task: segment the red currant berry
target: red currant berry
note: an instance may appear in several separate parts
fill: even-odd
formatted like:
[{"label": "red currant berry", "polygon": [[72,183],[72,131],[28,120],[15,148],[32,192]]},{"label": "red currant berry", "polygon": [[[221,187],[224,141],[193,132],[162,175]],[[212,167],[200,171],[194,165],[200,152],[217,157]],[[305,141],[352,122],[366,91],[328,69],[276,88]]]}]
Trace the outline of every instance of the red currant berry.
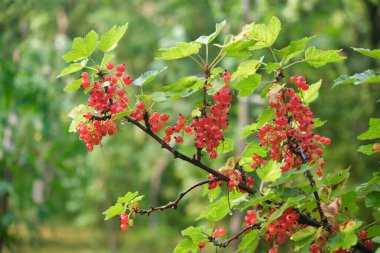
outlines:
[{"label": "red currant berry", "polygon": [[161,121],[163,122],[167,122],[169,120],[169,116],[166,114],[162,114],[160,117]]},{"label": "red currant berry", "polygon": [[374,145],[373,143],[373,151],[376,152],[380,151],[380,144],[379,143],[375,143]]},{"label": "red currant berry", "polygon": [[205,247],[205,242],[200,242],[198,245],[199,248],[201,249]]},{"label": "red currant berry", "polygon": [[112,70],[114,68],[114,64],[112,62],[108,62],[106,65],[106,67],[108,70]]},{"label": "red currant berry", "polygon": [[123,81],[126,85],[130,85],[133,81],[130,76],[127,75],[123,77]]},{"label": "red currant berry", "polygon": [[88,88],[90,86],[90,82],[86,79],[84,79],[81,84],[82,87],[84,88]]},{"label": "red currant berry", "polygon": [[181,143],[183,142],[183,138],[181,136],[177,136],[176,138],[175,136],[176,143],[180,144]]},{"label": "red currant berry", "polygon": [[362,240],[366,239],[368,234],[367,231],[363,230],[360,232],[360,237]]},{"label": "red currant berry", "polygon": [[85,118],[87,119],[91,119],[92,118],[92,114],[90,112],[86,112],[84,115]]},{"label": "red currant berry", "polygon": [[120,226],[121,231],[126,231],[128,228],[128,224],[124,223],[123,222]]},{"label": "red currant berry", "polygon": [[316,170],[316,174],[320,177],[324,176],[323,175],[323,169],[319,168]]},{"label": "red currant berry", "polygon": [[140,110],[144,110],[145,108],[145,106],[143,102],[141,101],[139,101],[136,105],[136,107]]},{"label": "red currant berry", "polygon": [[87,72],[83,72],[81,75],[81,77],[83,80],[87,80],[89,78],[89,74]]},{"label": "red currant berry", "polygon": [[121,223],[128,223],[129,220],[129,216],[125,213],[123,213],[120,215],[120,219]]},{"label": "red currant berry", "polygon": [[116,70],[119,72],[123,72],[127,69],[126,68],[124,64],[119,64],[118,66],[117,64]]},{"label": "red currant berry", "polygon": [[373,241],[371,240],[365,240],[364,243],[365,247],[370,248],[374,247],[373,246]]}]

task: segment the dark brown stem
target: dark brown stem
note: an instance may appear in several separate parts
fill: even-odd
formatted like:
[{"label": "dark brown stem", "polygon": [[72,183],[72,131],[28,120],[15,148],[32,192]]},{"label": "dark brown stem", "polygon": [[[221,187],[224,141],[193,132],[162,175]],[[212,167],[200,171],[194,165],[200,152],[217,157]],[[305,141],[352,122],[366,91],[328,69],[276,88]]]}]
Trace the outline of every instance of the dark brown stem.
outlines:
[{"label": "dark brown stem", "polygon": [[224,241],[220,242],[217,241],[216,238],[212,237],[213,236],[208,236],[209,241],[213,243],[214,245],[218,247],[222,247],[224,248],[228,246],[233,240],[237,240],[242,234],[249,230],[253,229],[257,229],[261,227],[261,223],[259,223],[246,227],[239,232],[237,234],[230,238]]},{"label": "dark brown stem", "polygon": [[[229,181],[229,178],[199,161],[195,158],[191,158],[188,156],[180,152],[165,142],[158,136],[153,132],[151,130],[144,126],[133,118],[129,116],[124,116],[125,119],[133,124],[142,130],[158,142],[161,146],[163,148],[167,150],[173,154],[174,158],[178,158],[191,164],[213,175],[220,180],[227,182]],[[253,194],[256,192],[251,188],[249,187],[245,184],[241,183],[237,186],[241,189],[251,194]]]},{"label": "dark brown stem", "polygon": [[147,214],[149,216],[152,212],[157,211],[164,211],[162,210],[173,208],[171,209],[176,209],[179,202],[185,195],[194,189],[205,184],[207,184],[218,181],[220,179],[215,178],[214,179],[210,179],[201,181],[196,184],[195,184],[189,188],[185,191],[181,192],[180,193],[175,201],[171,201],[165,205],[160,206],[156,207],[151,207],[150,209],[142,210],[144,209],[136,210],[134,211],[137,213],[143,215]]}]

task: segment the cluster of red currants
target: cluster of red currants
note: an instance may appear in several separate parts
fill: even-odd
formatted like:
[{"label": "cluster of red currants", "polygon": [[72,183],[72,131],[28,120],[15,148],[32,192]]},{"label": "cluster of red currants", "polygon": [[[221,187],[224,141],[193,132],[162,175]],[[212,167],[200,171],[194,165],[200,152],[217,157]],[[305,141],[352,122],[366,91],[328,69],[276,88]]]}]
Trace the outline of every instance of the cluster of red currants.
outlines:
[{"label": "cluster of red currants", "polygon": [[[283,212],[281,216],[269,224],[266,228],[267,231],[265,235],[265,239],[269,242],[274,242],[274,246],[269,249],[268,253],[273,253],[277,252],[279,246],[285,242],[286,237],[290,237],[299,226],[297,221],[299,218],[298,212],[294,211],[292,207],[290,207]],[[269,218],[271,214],[276,210],[272,209],[268,217]]]},{"label": "cluster of red currants", "polygon": [[[227,183],[227,185],[230,191],[234,189],[236,187],[238,188],[238,185],[243,182],[243,178],[240,171],[236,169],[235,170],[231,169],[225,170],[227,169],[224,169],[220,170],[221,173],[229,178],[229,180]],[[210,183],[208,188],[210,189],[214,189],[215,188],[223,183],[224,182],[220,180]],[[245,182],[248,187],[252,187],[254,183],[254,181],[253,177],[248,177]],[[212,174],[210,174],[208,178],[213,179],[216,177]],[[242,193],[246,193],[247,192],[242,189],[237,189]]]},{"label": "cluster of red currants", "polygon": [[[253,210],[248,210],[244,218],[244,220],[246,224],[247,227],[251,226],[257,223],[257,215],[255,211]],[[246,234],[247,233],[251,230],[246,230]]]},{"label": "cluster of red currants", "polygon": [[209,108],[209,115],[203,115],[194,119],[192,126],[196,133],[196,137],[195,144],[197,148],[205,148],[209,154],[211,159],[216,159],[218,156],[216,149],[219,145],[224,139],[223,131],[227,128],[228,124],[228,110],[231,106],[230,102],[232,98],[230,90],[228,88],[228,83],[231,78],[229,71],[225,71],[221,74],[225,81],[226,85],[212,96],[215,103]]},{"label": "cluster of red currants", "polygon": [[212,237],[216,238],[223,237],[226,233],[225,229],[221,228],[219,229],[215,229],[213,232]]},{"label": "cluster of red currants", "polygon": [[181,135],[177,135],[183,131],[188,134],[192,135],[194,133],[192,128],[190,127],[192,126],[186,126],[185,123],[186,118],[184,115],[180,114],[178,119],[174,126],[167,126],[165,130],[165,135],[163,139],[166,143],[169,143],[171,141],[174,134],[178,134],[175,136],[174,135],[175,142],[178,144],[183,143],[183,138]]},{"label": "cluster of red currants", "polygon": [[94,146],[99,144],[105,135],[113,135],[117,130],[116,125],[113,119],[114,115],[123,111],[127,108],[128,99],[125,94],[125,91],[121,84],[130,85],[133,80],[127,75],[123,75],[126,69],[124,64],[119,64],[116,68],[116,73],[111,73],[115,66],[110,61],[106,66],[108,73],[104,73],[103,71],[98,71],[97,78],[94,82],[89,81],[90,76],[86,71],[81,74],[82,80],[81,84],[83,88],[90,89],[90,96],[88,100],[88,106],[93,108],[94,113],[88,112],[84,114],[84,120],[80,122],[79,126],[77,127],[77,131],[80,137],[86,144],[86,148],[88,151],[92,151]]},{"label": "cluster of red currants", "polygon": [[[275,110],[276,116],[273,123],[264,125],[259,131],[258,135],[261,145],[270,147],[270,159],[281,162],[283,160],[282,173],[298,167],[307,161],[311,164],[317,164],[317,175],[322,177],[325,164],[322,157],[324,151],[316,144],[328,145],[331,143],[331,139],[318,135],[314,135],[312,131],[314,127],[313,114],[308,106],[302,103],[301,98],[295,92],[293,88],[284,88],[279,91],[269,96],[270,106]],[[300,77],[290,77],[296,84],[304,90],[308,90],[308,85],[302,76]],[[252,167],[254,169],[265,162],[259,155],[254,155]]]},{"label": "cluster of red currants", "polygon": [[121,215],[120,213],[120,220],[121,224],[120,227],[121,231],[126,231],[128,228],[129,217],[126,213],[122,213]]}]

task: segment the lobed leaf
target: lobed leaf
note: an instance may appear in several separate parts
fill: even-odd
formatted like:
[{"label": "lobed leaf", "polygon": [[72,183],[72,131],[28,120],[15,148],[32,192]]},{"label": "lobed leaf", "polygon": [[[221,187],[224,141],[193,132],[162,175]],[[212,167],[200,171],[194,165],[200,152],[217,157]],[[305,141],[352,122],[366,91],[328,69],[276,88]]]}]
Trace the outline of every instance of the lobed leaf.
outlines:
[{"label": "lobed leaf", "polygon": [[192,239],[191,241],[190,237],[179,242],[176,246],[173,252],[174,253],[181,253],[196,252],[198,249],[198,245],[194,245]]},{"label": "lobed leaf", "polygon": [[240,243],[239,244],[237,251],[234,252],[236,253],[243,252],[241,253],[248,252],[254,252],[256,249],[258,245],[259,241],[259,235],[257,231],[255,230],[253,230],[248,233],[244,234]]},{"label": "lobed leaf", "polygon": [[199,43],[193,42],[186,43],[184,42],[178,42],[175,47],[159,49],[159,51],[156,57],[156,59],[161,60],[171,60],[183,58],[194,54],[197,54],[201,46]]},{"label": "lobed leaf", "polygon": [[358,138],[360,140],[371,140],[375,139],[380,138],[380,118],[370,118],[369,123],[369,129],[365,132],[359,135]]},{"label": "lobed leaf", "polygon": [[294,241],[295,241],[295,251],[297,251],[310,244],[314,239],[315,234],[316,232],[316,228],[312,227],[309,227],[302,229],[293,234],[290,239]]},{"label": "lobed leaf", "polygon": [[105,53],[107,53],[111,51],[115,48],[117,47],[119,41],[125,33],[128,27],[128,23],[124,24],[126,25],[120,26],[114,26],[104,35],[102,35],[99,44],[99,49]]},{"label": "lobed leaf", "polygon": [[366,207],[380,208],[380,191],[373,191],[366,195],[365,202]]},{"label": "lobed leaf", "polygon": [[357,73],[351,76],[349,76],[346,74],[342,75],[334,81],[333,87],[341,85],[349,84],[360,85],[358,84],[375,83],[380,83],[380,74],[375,72],[372,70],[367,70],[361,73]]},{"label": "lobed leaf", "polygon": [[338,233],[331,236],[329,238],[327,245],[326,245],[329,250],[330,251],[335,250],[341,248],[345,249],[349,249],[351,247],[356,244],[358,239],[356,233],[355,235],[355,230],[361,226],[362,222],[360,221],[351,221],[343,228]]},{"label": "lobed leaf", "polygon": [[74,63],[72,64],[61,71],[61,72],[57,77],[57,78],[73,73],[78,71],[82,69],[83,69],[83,65],[79,63]]},{"label": "lobed leaf", "polygon": [[260,61],[256,60],[247,60],[249,61],[242,62],[238,67],[236,71],[232,74],[231,79],[232,80],[234,80],[238,78],[242,78],[247,77],[256,73],[257,69],[260,67],[261,63]]},{"label": "lobed leaf", "polygon": [[84,38],[79,37],[74,39],[71,51],[70,51],[63,56],[63,58],[67,63],[70,62],[75,62],[82,59],[88,58],[94,51],[97,47],[98,43],[98,35],[95,31],[91,30]]},{"label": "lobed leaf", "polygon": [[376,59],[380,59],[380,49],[375,49],[373,50],[361,48],[356,48],[352,47],[353,50],[362,54],[368,56],[372,57]]},{"label": "lobed leaf", "polygon": [[72,92],[77,90],[81,87],[82,79],[78,79],[65,86],[63,90],[67,92]]},{"label": "lobed leaf", "polygon": [[313,46],[307,49],[305,53],[305,59],[308,64],[316,68],[320,67],[326,64],[326,63],[342,61],[343,60],[347,58],[340,55],[338,54],[343,50],[329,50],[325,51],[317,49]]},{"label": "lobed leaf", "polygon": [[256,41],[256,44],[253,46],[249,48],[252,50],[260,49],[262,48],[271,47],[277,38],[281,29],[281,24],[280,20],[276,17],[272,17],[268,25],[261,24],[257,24],[253,25],[252,31],[249,37]]},{"label": "lobed leaf", "polygon": [[373,144],[366,144],[368,145],[363,145],[358,148],[357,151],[367,155],[371,155],[375,153],[378,152],[380,152],[380,151],[377,151],[375,152],[373,148]]},{"label": "lobed leaf", "polygon": [[114,217],[115,216],[119,215],[125,211],[123,205],[121,203],[117,203],[113,206],[112,206],[102,213],[105,215],[106,215],[105,220],[108,220]]},{"label": "lobed leaf", "polygon": [[238,82],[234,85],[234,89],[240,90],[239,91],[238,97],[243,97],[252,95],[253,93],[259,85],[261,81],[261,75],[259,74],[253,74],[243,78]]},{"label": "lobed leaf", "polygon": [[233,151],[234,147],[234,143],[232,139],[228,138],[226,138],[222,141],[221,141],[219,145],[216,149],[217,152],[220,153],[227,153]]},{"label": "lobed leaf", "polygon": [[226,20],[224,20],[221,22],[216,24],[215,28],[215,32],[207,36],[203,35],[196,39],[195,42],[198,42],[202,44],[208,44],[212,42],[220,33],[224,27],[226,23]]},{"label": "lobed leaf", "polygon": [[165,67],[159,69],[153,70],[148,71],[141,75],[140,77],[133,81],[133,84],[137,86],[141,86],[145,85],[150,82],[154,80],[156,77],[167,69],[166,65]]},{"label": "lobed leaf", "polygon": [[256,169],[256,172],[260,179],[261,179],[265,182],[273,182],[280,178],[282,174],[281,169],[282,164],[272,160],[270,160],[267,165],[260,167]]},{"label": "lobed leaf", "polygon": [[270,107],[269,107],[263,111],[259,116],[257,120],[257,127],[260,128],[264,126],[264,125],[268,123],[272,123],[272,121],[275,117],[276,115],[274,109]]},{"label": "lobed leaf", "polygon": [[306,90],[303,94],[303,99],[306,104],[308,104],[312,102],[317,98],[319,94],[319,90],[321,86],[322,80],[322,79],[317,82],[313,84],[310,85],[308,90]]},{"label": "lobed leaf", "polygon": [[138,196],[138,191],[137,191],[133,193],[131,192],[127,192],[123,197],[119,197],[117,201],[117,203],[122,203],[120,204],[128,203],[133,199]]},{"label": "lobed leaf", "polygon": [[283,57],[281,61],[283,64],[287,64],[290,60],[300,55],[304,51],[306,46],[310,41],[316,37],[317,36],[312,36],[310,37],[305,37],[301,39],[296,41],[292,41],[288,46],[279,50],[275,49],[274,50],[275,53]]}]

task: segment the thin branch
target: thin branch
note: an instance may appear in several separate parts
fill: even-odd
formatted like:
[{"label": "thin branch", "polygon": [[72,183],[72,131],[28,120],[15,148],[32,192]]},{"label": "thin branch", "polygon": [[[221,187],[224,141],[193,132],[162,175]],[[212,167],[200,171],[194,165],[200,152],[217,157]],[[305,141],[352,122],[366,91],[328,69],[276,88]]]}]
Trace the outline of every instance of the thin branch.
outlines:
[{"label": "thin branch", "polygon": [[241,235],[247,231],[248,231],[252,229],[258,229],[261,227],[261,223],[259,223],[246,227],[239,232],[237,234],[230,238],[224,241],[218,242],[215,237],[209,236],[208,237],[209,241],[213,243],[216,247],[222,247],[224,248],[228,246],[233,240],[237,240]]},{"label": "thin branch", "polygon": [[164,211],[162,210],[173,208],[171,209],[176,209],[179,202],[185,195],[194,189],[205,184],[209,184],[213,182],[215,182],[219,180],[218,178],[214,178],[212,179],[204,180],[197,183],[193,185],[185,191],[181,192],[180,193],[175,201],[171,201],[165,205],[160,206],[156,207],[152,207],[149,209],[143,210],[145,209],[134,210],[136,214],[137,213],[143,215],[147,214],[149,216],[152,212],[157,211]]}]

